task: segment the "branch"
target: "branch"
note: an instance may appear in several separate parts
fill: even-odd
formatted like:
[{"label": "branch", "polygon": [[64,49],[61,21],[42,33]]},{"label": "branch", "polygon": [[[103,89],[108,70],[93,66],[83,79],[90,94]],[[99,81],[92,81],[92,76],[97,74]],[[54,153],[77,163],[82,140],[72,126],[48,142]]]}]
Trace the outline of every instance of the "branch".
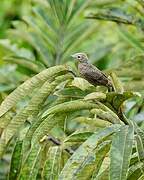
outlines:
[{"label": "branch", "polygon": [[[50,135],[46,136],[45,136],[39,141],[41,142],[47,139],[48,140],[52,142],[54,142],[52,143],[56,145],[59,146],[61,145],[61,142],[57,139],[54,137]],[[64,150],[70,154],[71,156],[74,152],[74,150],[70,148],[65,148]]]}]

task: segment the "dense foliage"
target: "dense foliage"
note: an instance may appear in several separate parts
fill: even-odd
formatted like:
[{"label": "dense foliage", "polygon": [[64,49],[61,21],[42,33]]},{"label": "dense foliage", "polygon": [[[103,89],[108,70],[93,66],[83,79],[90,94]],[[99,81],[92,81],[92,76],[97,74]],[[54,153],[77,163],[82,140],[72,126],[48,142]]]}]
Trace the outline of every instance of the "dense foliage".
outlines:
[{"label": "dense foliage", "polygon": [[[18,15],[11,18],[3,29],[0,42],[0,93],[1,97],[0,114],[0,155],[1,159],[0,164],[0,179],[18,179],[57,179],[62,180],[67,179],[94,180],[135,180],[144,178],[144,114],[143,93],[144,83],[143,70],[144,66],[143,59],[143,31],[144,21],[143,16],[144,4],[143,0],[120,1],[106,0],[99,1],[85,0],[72,1],[64,0],[48,0],[38,1],[23,1],[15,6],[16,1],[9,1],[16,10],[12,13]],[[98,86],[94,87],[85,80],[79,77],[75,63],[70,57],[73,52],[88,52],[91,62],[109,75],[114,85],[114,91],[108,92],[107,88]],[[3,21],[8,18],[4,14],[7,11],[3,11]],[[3,5],[3,9],[10,9]],[[23,11],[27,7],[27,11]],[[19,9],[23,9],[22,13]]]}]

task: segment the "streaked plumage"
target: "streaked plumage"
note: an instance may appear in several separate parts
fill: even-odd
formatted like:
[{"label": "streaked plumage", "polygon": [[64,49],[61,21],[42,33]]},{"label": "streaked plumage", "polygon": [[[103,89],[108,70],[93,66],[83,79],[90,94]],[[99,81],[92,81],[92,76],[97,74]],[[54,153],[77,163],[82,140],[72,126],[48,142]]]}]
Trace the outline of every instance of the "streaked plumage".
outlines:
[{"label": "streaked plumage", "polygon": [[71,56],[76,59],[77,59],[79,63],[78,65],[78,69],[80,73],[81,76],[87,80],[87,81],[95,86],[98,85],[102,85],[108,87],[113,87],[111,82],[105,74],[96,67],[88,62],[88,58],[86,54],[82,53],[77,53]]}]

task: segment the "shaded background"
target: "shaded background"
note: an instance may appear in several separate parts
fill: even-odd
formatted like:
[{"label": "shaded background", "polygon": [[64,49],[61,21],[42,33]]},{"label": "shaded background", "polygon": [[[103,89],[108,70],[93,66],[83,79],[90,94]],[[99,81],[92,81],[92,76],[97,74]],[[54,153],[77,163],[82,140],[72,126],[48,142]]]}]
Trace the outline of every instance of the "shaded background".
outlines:
[{"label": "shaded background", "polygon": [[[83,52],[87,53],[91,62],[102,70],[107,72],[114,71],[122,81],[125,90],[132,90],[141,93],[142,97],[143,97],[144,81],[143,71],[144,67],[143,53],[144,51],[143,41],[144,29],[144,2],[141,0],[120,0],[116,1],[112,0],[85,0],[71,1],[71,4],[68,0],[54,1],[61,7],[55,10],[51,0],[50,1],[42,0],[4,0],[0,2],[0,102],[13,90],[20,84],[30,77],[44,69],[54,65],[68,63],[74,71],[77,71],[75,64],[70,57],[70,55],[76,52]],[[131,111],[127,115],[139,122],[142,122],[144,118],[143,109],[143,98],[140,100],[138,99],[131,100],[128,104],[128,108],[133,107]],[[11,148],[0,162],[0,179],[4,179],[8,171]],[[73,11],[71,14],[72,7],[74,7]]]}]

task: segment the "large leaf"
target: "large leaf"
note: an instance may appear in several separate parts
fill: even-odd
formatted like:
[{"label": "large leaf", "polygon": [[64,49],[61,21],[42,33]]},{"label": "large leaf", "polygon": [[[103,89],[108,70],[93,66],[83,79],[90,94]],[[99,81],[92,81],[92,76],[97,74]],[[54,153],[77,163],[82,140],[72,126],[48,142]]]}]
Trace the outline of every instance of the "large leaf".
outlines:
[{"label": "large leaf", "polygon": [[42,140],[44,136],[50,134],[51,129],[55,127],[58,124],[63,124],[64,126],[64,121],[66,117],[66,114],[62,114],[60,113],[56,115],[50,115],[45,119],[41,122],[41,124],[36,128],[34,132],[33,133],[33,129],[32,128],[33,135],[31,140],[31,144],[33,145],[37,143]]},{"label": "large leaf", "polygon": [[47,160],[46,159],[45,165],[43,169],[43,175],[42,175],[44,179],[58,179],[58,176],[61,170],[62,161],[61,157],[62,159],[62,150],[61,148],[57,146],[52,146],[54,147],[50,147],[48,151]]},{"label": "large leaf", "polygon": [[11,180],[16,179],[19,173],[21,167],[21,163],[22,159],[21,160],[22,152],[22,141],[17,140],[14,150],[13,155],[12,153],[11,165],[9,175],[9,180]]},{"label": "large leaf", "polygon": [[[136,146],[137,148],[139,161],[143,163],[144,166],[144,146],[142,142],[141,137],[138,135],[136,135]],[[142,168],[141,169],[141,170],[144,174],[144,169]]]},{"label": "large leaf", "polygon": [[87,139],[75,152],[68,161],[64,167],[60,175],[59,179],[75,179],[80,170],[82,170],[83,166],[82,166],[85,161],[90,154],[94,152],[94,151],[98,145],[98,143],[104,139],[112,134],[119,129],[119,127],[118,125],[114,125],[114,126],[109,127],[99,132],[94,134]]},{"label": "large leaf", "polygon": [[82,125],[86,125],[85,124],[90,126],[91,128],[94,127],[101,127],[101,128],[110,126],[111,124],[111,123],[105,120],[98,118],[92,118],[82,117],[78,117],[73,120],[82,124]]},{"label": "large leaf", "polygon": [[77,179],[84,180],[90,179],[92,177],[93,180],[98,173],[102,163],[104,159],[110,148],[110,141],[103,141],[105,142],[101,143],[95,151],[95,153],[91,153],[86,159],[82,166],[85,168],[81,168],[81,171],[80,169],[77,175]]},{"label": "large leaf", "polygon": [[39,144],[34,144],[36,145],[32,147],[31,151],[30,151],[28,156],[23,165],[21,168],[21,170],[18,178],[21,179],[35,179],[37,175],[40,164],[40,158],[41,152],[43,149],[43,145],[40,146]]},{"label": "large leaf", "polygon": [[[33,121],[31,126],[28,131],[23,141],[23,150],[22,148],[24,157],[25,159],[25,157],[29,151],[31,147],[32,143],[33,134],[35,133],[39,127],[40,126],[41,128],[41,123],[43,126],[43,123],[44,119],[38,118],[34,119],[37,121]],[[34,137],[35,138],[40,140],[41,136],[40,137],[39,139],[36,134],[40,134],[43,133],[42,136],[42,137],[46,134],[44,133],[43,132],[45,129],[42,129],[42,132],[40,131],[37,132],[36,133]],[[49,122],[48,127],[50,128],[54,127],[53,126],[52,122],[51,125]],[[51,120],[52,117],[53,119],[53,115],[51,115],[51,117],[50,115],[48,119],[47,117],[47,120]]]},{"label": "large leaf", "polygon": [[140,42],[133,36],[133,34],[128,31],[127,31],[122,27],[124,26],[119,26],[119,30],[120,34],[123,38],[125,40],[131,45],[135,48],[137,48],[140,52],[144,52],[144,48]]},{"label": "large leaf", "polygon": [[141,168],[142,170],[144,167],[143,163],[139,162],[137,163],[136,163],[129,168],[128,175],[127,179],[130,180],[137,180],[142,174]]},{"label": "large leaf", "polygon": [[93,133],[91,132],[85,132],[87,131],[81,132],[77,131],[73,133],[64,140],[64,143],[69,142],[83,142],[89,138]]},{"label": "large leaf", "polygon": [[110,178],[111,180],[115,179],[120,180],[126,180],[127,176],[130,159],[132,151],[133,140],[134,136],[134,130],[133,126],[122,126],[118,132],[115,135],[113,139],[112,144],[110,155],[111,160],[110,165]]},{"label": "large leaf", "polygon": [[63,112],[63,113],[66,112],[70,112],[83,109],[87,109],[96,108],[97,106],[96,104],[88,102],[81,100],[76,100],[74,101],[66,102],[59,105],[57,105],[51,108],[44,112],[45,113],[41,116],[44,117],[50,114],[58,113]]},{"label": "large leaf", "polygon": [[126,92],[120,93],[113,92],[107,93],[107,103],[108,101],[111,105],[112,103],[112,107],[116,110],[119,110],[122,105],[124,102],[125,101],[133,97],[139,96],[139,94],[134,92],[124,91]]},{"label": "large leaf", "polygon": [[112,80],[115,90],[115,92],[119,93],[123,93],[124,89],[123,91],[123,87],[120,81],[114,72],[112,72],[111,75]]},{"label": "large leaf", "polygon": [[16,56],[9,56],[11,57],[6,57],[3,59],[7,62],[17,64],[26,68],[32,71],[33,72],[38,73],[45,69],[45,68],[35,63],[33,63],[35,62],[25,58],[23,58]]},{"label": "large leaf", "polygon": [[[10,34],[12,34],[16,37],[18,37],[23,40],[29,43],[37,52],[40,56],[39,60],[48,67],[56,64],[60,64],[61,62],[65,62],[71,53],[77,48],[82,47],[84,43],[92,41],[88,38],[92,36],[96,33],[97,24],[90,25],[90,22],[86,21],[81,23],[82,18],[80,15],[85,8],[91,3],[91,0],[85,1],[74,1],[76,0],[69,1],[65,1],[65,0],[58,2],[55,0],[45,1],[46,6],[41,6],[40,4],[33,8],[33,10],[30,16],[26,16],[23,18],[25,23],[25,27],[21,26],[22,22],[18,21],[14,22],[13,25],[16,29],[11,29]],[[83,44],[81,43],[83,40]]]},{"label": "large leaf", "polygon": [[134,20],[133,22],[134,17],[131,15],[125,14],[127,13],[118,8],[110,8],[112,9],[107,9],[99,10],[99,11],[95,13],[91,13],[86,17],[88,18],[97,19],[104,20],[113,21],[119,23],[130,24],[134,24]]},{"label": "large leaf", "polygon": [[94,180],[109,180],[109,167],[108,167],[105,169],[100,173],[98,175]]},{"label": "large leaf", "polygon": [[60,90],[55,92],[54,95],[56,95],[60,97],[75,98],[80,99],[78,98],[83,98],[87,93],[86,92],[79,89],[80,88],[72,87],[67,87],[69,88],[60,89]]},{"label": "large leaf", "polygon": [[10,122],[10,123],[5,129],[2,134],[0,142],[0,152],[2,152],[5,146],[16,132],[17,132],[22,124],[26,121],[28,117],[33,116],[38,114],[40,109],[39,108],[43,103],[45,100],[55,88],[58,84],[71,77],[70,75],[65,75],[57,77],[57,79],[50,84],[49,80],[48,82],[47,80],[40,89],[32,98],[27,106],[18,113],[17,114]]},{"label": "large leaf", "polygon": [[0,107],[0,118],[3,115],[14,106],[17,102],[30,93],[37,87],[41,86],[48,78],[50,78],[55,75],[61,72],[63,72],[67,70],[66,66],[56,66],[45,70],[35,76],[31,78],[26,81],[16,89],[8,96],[7,97],[2,103]]}]

